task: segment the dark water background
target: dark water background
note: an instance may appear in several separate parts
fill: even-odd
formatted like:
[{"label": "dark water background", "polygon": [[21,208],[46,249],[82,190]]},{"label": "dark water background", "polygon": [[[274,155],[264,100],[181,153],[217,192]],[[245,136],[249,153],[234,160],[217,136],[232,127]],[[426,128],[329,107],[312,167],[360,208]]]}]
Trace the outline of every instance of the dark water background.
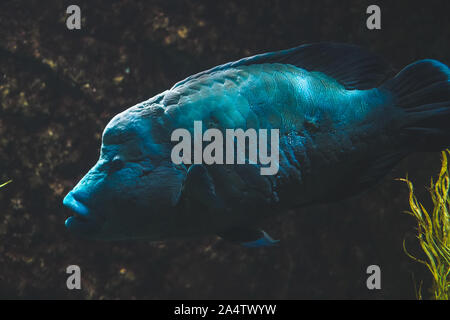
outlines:
[{"label": "dark water background", "polygon": [[[410,260],[403,252],[402,243],[405,238],[409,250],[421,255],[414,239],[415,220],[401,211],[408,209],[406,186],[393,179],[409,173],[422,199],[426,198],[426,186],[439,169],[439,154],[415,154],[404,160],[378,186],[359,197],[332,204],[301,209],[264,223],[264,227],[273,237],[281,239],[280,247],[249,250],[211,237],[153,244],[144,241],[106,243],[80,240],[71,236],[62,225],[69,213],[61,206],[62,198],[97,160],[102,130],[111,117],[117,113],[168,88],[178,80],[212,66],[248,55],[324,40],[342,41],[361,45],[386,58],[396,70],[420,58],[435,58],[448,64],[450,31],[450,1],[342,1],[332,0],[260,1],[0,1],[0,182],[11,178],[15,181],[0,191],[0,298],[129,299],[193,298],[348,299],[415,299],[414,279],[424,281],[423,295],[429,298],[430,277],[426,268]],[[82,14],[82,30],[68,31],[65,24],[66,9],[69,4],[79,4]],[[80,265],[82,272],[82,290],[67,291],[65,268],[71,264]],[[366,9],[369,4],[379,4],[382,11],[382,30],[371,31],[366,28]],[[369,291],[366,287],[366,267],[372,264],[380,265],[382,275],[382,290]]]}]

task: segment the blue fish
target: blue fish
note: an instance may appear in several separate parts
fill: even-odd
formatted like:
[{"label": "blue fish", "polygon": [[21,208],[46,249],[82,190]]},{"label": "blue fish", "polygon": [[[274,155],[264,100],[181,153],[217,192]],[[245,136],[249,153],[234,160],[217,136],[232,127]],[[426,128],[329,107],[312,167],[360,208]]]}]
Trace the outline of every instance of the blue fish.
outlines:
[{"label": "blue fish", "polygon": [[[276,52],[265,53],[222,65],[194,75],[177,83],[170,89],[132,107],[115,116],[104,129],[99,160],[66,196],[62,202],[74,213],[64,223],[70,231],[87,238],[108,240],[135,239],[161,240],[214,234],[249,247],[274,245],[278,242],[257,227],[260,222],[293,208],[339,200],[356,194],[373,186],[403,158],[413,152],[438,151],[450,146],[450,72],[446,64],[430,59],[417,61],[407,66],[396,75],[388,79],[390,69],[382,59],[354,45],[331,43],[316,43]],[[279,129],[279,148],[278,171],[273,175],[260,175],[261,164],[248,161],[244,164],[176,164],[170,159],[175,143],[170,137],[174,130],[181,128],[194,132],[194,121],[202,121],[204,130],[214,128],[224,132],[228,129]]]}]

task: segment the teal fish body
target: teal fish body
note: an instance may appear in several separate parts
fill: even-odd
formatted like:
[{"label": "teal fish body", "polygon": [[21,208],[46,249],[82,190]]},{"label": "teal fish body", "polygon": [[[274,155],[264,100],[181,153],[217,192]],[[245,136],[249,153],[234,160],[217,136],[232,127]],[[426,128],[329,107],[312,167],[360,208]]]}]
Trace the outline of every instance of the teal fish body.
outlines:
[{"label": "teal fish body", "polygon": [[[165,113],[176,120],[171,129],[176,127],[191,128],[194,121],[198,120],[222,130],[229,128],[280,129],[281,150],[280,173],[275,177],[265,177],[269,180],[280,180],[286,179],[298,182],[297,191],[302,181],[301,176],[310,174],[314,168],[334,167],[351,153],[353,157],[363,157],[366,153],[365,147],[370,143],[382,143],[380,137],[373,137],[372,141],[366,139],[372,129],[379,133],[383,133],[371,123],[371,128],[364,127],[364,122],[371,117],[380,119],[380,127],[386,119],[385,113],[395,113],[392,106],[392,95],[377,88],[366,90],[348,90],[341,84],[322,73],[312,72],[291,65],[279,64],[264,64],[238,67],[231,70],[218,71],[187,82],[169,91],[161,103],[165,108]],[[289,201],[311,202],[313,195],[308,196],[309,192],[319,196],[317,192],[311,190],[312,185],[305,185],[309,189],[299,193]],[[321,177],[318,173],[312,173],[318,182],[331,179],[338,176]],[[176,104],[168,104],[174,100]],[[321,189],[326,190],[322,184]]]},{"label": "teal fish body", "polygon": [[[66,226],[72,231],[91,238],[108,239],[144,238],[153,240],[213,234],[250,246],[271,245],[277,242],[256,227],[261,220],[293,208],[343,199],[375,185],[401,159],[412,152],[442,150],[450,145],[450,129],[447,125],[450,115],[449,68],[436,60],[422,60],[408,66],[390,80],[385,79],[389,70],[380,59],[355,46],[339,44],[319,43],[251,57],[217,67],[192,76],[176,84],[172,88],[117,115],[105,128],[99,161],[66,197],[63,202],[77,214],[66,221]],[[194,133],[194,121],[201,121],[203,130],[216,129],[224,133],[229,129],[279,130],[277,172],[272,175],[261,175],[261,163],[231,164],[175,164],[170,157],[175,142],[170,139],[174,130],[182,128]]]}]

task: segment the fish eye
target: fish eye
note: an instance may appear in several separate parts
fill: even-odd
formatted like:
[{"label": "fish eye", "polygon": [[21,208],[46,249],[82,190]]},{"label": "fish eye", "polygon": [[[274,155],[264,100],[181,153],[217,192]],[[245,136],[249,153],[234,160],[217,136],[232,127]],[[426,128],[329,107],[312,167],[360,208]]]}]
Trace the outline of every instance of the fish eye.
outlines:
[{"label": "fish eye", "polygon": [[109,171],[112,172],[118,171],[124,167],[124,161],[119,158],[115,157],[112,161],[110,165]]}]

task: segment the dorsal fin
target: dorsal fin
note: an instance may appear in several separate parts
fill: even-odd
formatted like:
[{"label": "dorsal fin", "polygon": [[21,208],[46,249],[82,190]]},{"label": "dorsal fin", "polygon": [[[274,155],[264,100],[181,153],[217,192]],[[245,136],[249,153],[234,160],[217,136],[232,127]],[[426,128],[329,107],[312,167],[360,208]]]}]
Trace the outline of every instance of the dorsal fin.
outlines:
[{"label": "dorsal fin", "polygon": [[285,50],[260,54],[224,64],[191,76],[175,84],[173,88],[177,87],[189,81],[210,73],[240,66],[246,66],[255,64],[274,63],[290,64],[309,71],[316,71],[321,72],[335,79],[339,82],[347,89],[369,89],[377,86],[385,79],[388,72],[388,67],[381,58],[359,47],[354,45],[336,43],[322,42],[320,43],[308,44]]}]

